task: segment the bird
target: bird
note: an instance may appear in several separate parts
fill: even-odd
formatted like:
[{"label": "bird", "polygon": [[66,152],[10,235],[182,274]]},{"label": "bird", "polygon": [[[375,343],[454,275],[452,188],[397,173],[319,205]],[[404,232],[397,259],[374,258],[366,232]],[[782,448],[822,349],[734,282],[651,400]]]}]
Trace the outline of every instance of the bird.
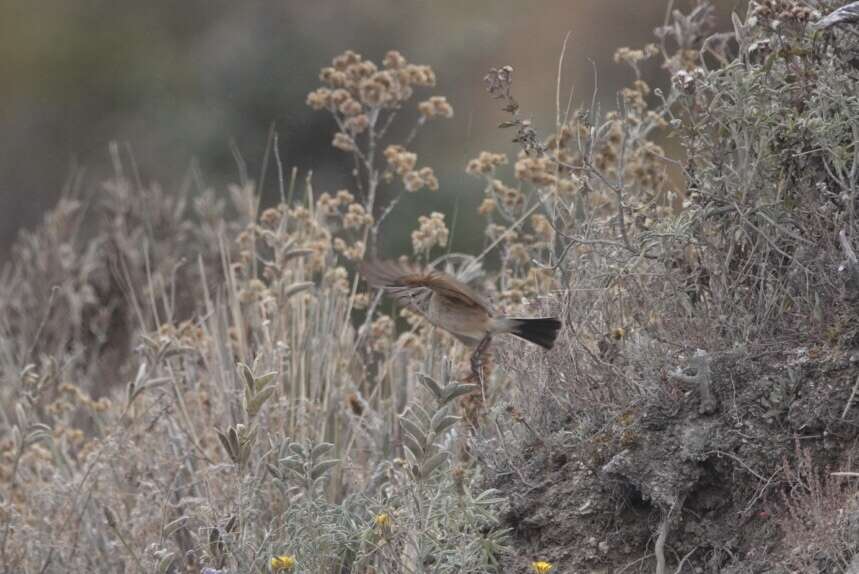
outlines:
[{"label": "bird", "polygon": [[380,288],[400,304],[423,316],[432,324],[450,333],[466,346],[476,349],[472,359],[472,369],[479,369],[479,356],[488,346],[493,335],[509,333],[548,350],[552,348],[562,324],[559,319],[552,317],[521,318],[499,315],[482,295],[465,283],[446,273],[430,268],[425,269],[410,263],[376,260],[365,260],[358,265],[358,271],[372,287]]}]

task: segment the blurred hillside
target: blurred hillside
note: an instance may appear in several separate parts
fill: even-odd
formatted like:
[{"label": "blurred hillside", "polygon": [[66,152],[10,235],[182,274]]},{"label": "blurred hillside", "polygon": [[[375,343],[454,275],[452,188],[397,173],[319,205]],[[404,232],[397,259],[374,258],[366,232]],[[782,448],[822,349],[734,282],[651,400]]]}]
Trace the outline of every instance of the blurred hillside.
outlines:
[{"label": "blurred hillside", "polygon": [[[146,2],[91,0],[0,1],[0,68],[4,89],[0,91],[0,261],[5,259],[10,243],[21,226],[32,226],[46,208],[53,205],[76,165],[85,169],[83,186],[98,186],[109,170],[108,142],[115,140],[131,146],[144,183],[158,180],[168,189],[180,186],[196,160],[203,185],[219,188],[238,177],[231,141],[245,158],[251,179],[258,179],[270,125],[277,124],[284,164],[314,171],[318,188],[347,184],[349,166],[342,155],[329,149],[330,118],[307,109],[304,96],[316,85],[316,71],[348,47],[377,59],[390,48],[400,49],[411,61],[432,65],[440,75],[436,92],[446,94],[457,112],[454,120],[435,127],[431,140],[418,139],[415,147],[427,164],[434,166],[447,194],[460,193],[463,201],[477,203],[479,187],[462,172],[466,160],[481,149],[513,150],[495,128],[500,117],[487,102],[481,79],[491,65],[509,64],[515,67],[521,100],[539,128],[554,121],[555,86],[545,78],[554,78],[565,32],[572,31],[565,66],[566,80],[575,84],[578,102],[591,100],[593,74],[589,59],[598,65],[600,95],[610,104],[618,88],[630,78],[628,70],[611,62],[616,46],[645,44],[664,17],[666,0],[547,1],[534,8],[512,0],[477,0],[464,3],[444,2],[340,1],[336,2],[159,0]],[[425,209],[452,210],[450,197],[439,193]],[[263,195],[272,201],[274,178],[270,178]]]}]

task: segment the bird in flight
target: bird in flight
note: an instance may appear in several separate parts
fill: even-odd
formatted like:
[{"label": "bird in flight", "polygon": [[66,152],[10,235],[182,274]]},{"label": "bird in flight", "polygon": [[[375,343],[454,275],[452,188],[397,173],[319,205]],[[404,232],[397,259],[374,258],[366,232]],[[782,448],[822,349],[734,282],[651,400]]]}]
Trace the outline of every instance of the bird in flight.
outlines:
[{"label": "bird in flight", "polygon": [[472,288],[449,274],[432,269],[422,269],[411,264],[403,264],[391,261],[372,260],[359,263],[358,271],[372,287],[379,288],[392,297],[401,305],[421,315],[434,325],[450,333],[468,347],[476,348],[472,358],[472,370],[479,373],[480,355],[488,346],[493,335],[509,333],[546,349],[552,349],[562,322],[553,317],[527,318],[508,317],[497,314],[488,301]]}]

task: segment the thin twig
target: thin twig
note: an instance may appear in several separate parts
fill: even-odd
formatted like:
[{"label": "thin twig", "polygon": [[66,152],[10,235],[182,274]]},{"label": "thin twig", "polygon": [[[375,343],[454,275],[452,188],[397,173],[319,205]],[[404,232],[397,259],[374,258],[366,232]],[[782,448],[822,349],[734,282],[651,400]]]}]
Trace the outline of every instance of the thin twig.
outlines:
[{"label": "thin twig", "polygon": [[846,404],[842,413],[841,420],[843,421],[846,417],[848,412],[859,389],[859,377],[858,375],[852,390],[851,394]]},{"label": "thin twig", "polygon": [[56,295],[59,290],[58,285],[52,286],[50,295],[45,309],[45,313],[25,356],[25,360],[28,360],[35,349],[42,332],[50,316]]}]

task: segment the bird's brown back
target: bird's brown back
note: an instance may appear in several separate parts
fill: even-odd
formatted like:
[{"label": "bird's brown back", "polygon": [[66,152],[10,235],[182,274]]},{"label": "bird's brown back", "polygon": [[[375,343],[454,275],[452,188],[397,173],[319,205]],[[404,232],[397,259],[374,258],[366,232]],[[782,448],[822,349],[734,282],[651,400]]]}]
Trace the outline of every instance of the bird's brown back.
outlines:
[{"label": "bird's brown back", "polygon": [[[416,266],[389,261],[367,261],[359,264],[359,272],[371,286],[384,289],[403,304],[410,306],[410,301],[414,302],[434,294],[453,303],[475,309],[480,309],[491,316],[493,312],[491,305],[476,291],[451,275],[435,270],[424,270]],[[425,309],[419,311],[425,314]]]}]

